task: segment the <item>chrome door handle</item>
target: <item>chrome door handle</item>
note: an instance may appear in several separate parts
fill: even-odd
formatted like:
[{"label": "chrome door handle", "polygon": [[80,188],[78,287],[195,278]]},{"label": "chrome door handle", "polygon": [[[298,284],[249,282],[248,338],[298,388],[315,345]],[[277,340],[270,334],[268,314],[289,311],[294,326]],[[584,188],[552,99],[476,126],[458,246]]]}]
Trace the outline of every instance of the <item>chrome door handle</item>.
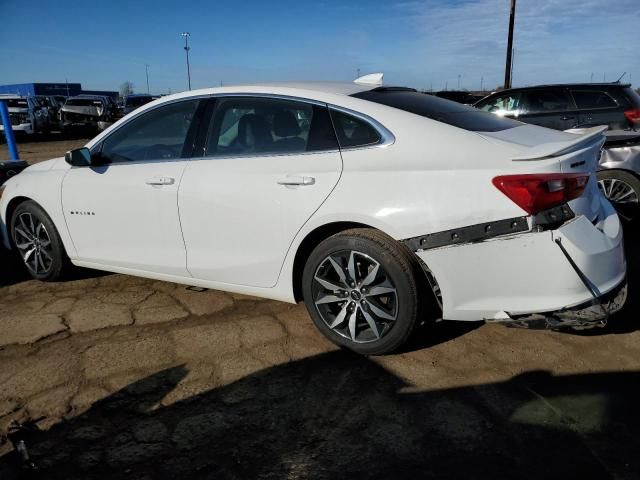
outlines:
[{"label": "chrome door handle", "polygon": [[288,176],[276,182],[280,185],[290,186],[303,185],[311,185],[315,184],[315,177],[299,176]]},{"label": "chrome door handle", "polygon": [[175,183],[175,179],[171,177],[155,177],[147,179],[145,183],[148,185],[155,185],[153,186],[162,185],[171,185]]},{"label": "chrome door handle", "polygon": [[565,116],[561,117],[561,121],[562,120],[564,121],[573,119],[576,117],[570,116]]}]

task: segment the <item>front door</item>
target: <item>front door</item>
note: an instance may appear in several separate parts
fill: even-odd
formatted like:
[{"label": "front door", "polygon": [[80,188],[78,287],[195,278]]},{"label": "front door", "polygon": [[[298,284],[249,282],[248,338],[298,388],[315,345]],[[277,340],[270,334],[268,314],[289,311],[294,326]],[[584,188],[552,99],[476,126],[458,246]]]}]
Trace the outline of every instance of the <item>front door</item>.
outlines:
[{"label": "front door", "polygon": [[62,200],[65,217],[73,242],[80,260],[107,266],[126,268],[156,273],[187,276],[185,247],[180,227],[177,202],[177,192],[186,165],[188,153],[185,147],[197,126],[193,121],[199,100],[188,100],[155,108],[138,116],[115,131],[94,149],[93,156],[100,159],[102,166],[72,167],[65,176],[62,187]]},{"label": "front door", "polygon": [[338,181],[342,168],[341,158],[326,106],[283,99],[254,97],[229,97],[217,100],[201,158],[192,158],[185,172],[179,191],[179,206],[187,253],[188,270],[195,278],[231,284],[264,287],[275,285],[287,252],[297,232],[327,197]]}]

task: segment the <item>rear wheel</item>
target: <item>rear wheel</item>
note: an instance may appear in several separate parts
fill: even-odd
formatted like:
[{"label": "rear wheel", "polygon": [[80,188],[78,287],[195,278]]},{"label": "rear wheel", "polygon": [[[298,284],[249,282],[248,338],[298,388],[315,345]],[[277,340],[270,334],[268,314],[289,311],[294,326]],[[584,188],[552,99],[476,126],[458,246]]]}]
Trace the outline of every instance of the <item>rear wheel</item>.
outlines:
[{"label": "rear wheel", "polygon": [[640,179],[628,172],[620,170],[604,170],[598,172],[598,184],[604,195],[608,198],[615,208],[621,218],[628,223],[637,223],[640,216]]},{"label": "rear wheel", "polygon": [[13,213],[11,221],[11,233],[14,245],[29,273],[35,279],[46,281],[52,281],[61,278],[68,268],[69,262],[60,237],[52,221],[43,209],[36,203],[32,201],[27,201],[20,204]]},{"label": "rear wheel", "polygon": [[303,275],[303,292],[306,306],[314,322],[321,332],[334,343],[363,354],[383,354],[393,352],[408,340],[418,322],[420,307],[416,274],[419,268],[408,250],[391,238],[373,229],[353,229],[336,234],[318,245],[308,258]]}]

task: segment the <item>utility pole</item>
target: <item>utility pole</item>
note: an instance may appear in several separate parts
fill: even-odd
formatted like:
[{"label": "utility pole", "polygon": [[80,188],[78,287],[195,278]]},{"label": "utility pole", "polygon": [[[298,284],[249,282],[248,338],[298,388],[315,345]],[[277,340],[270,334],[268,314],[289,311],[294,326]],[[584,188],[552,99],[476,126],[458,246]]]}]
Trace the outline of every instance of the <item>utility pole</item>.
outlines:
[{"label": "utility pole", "polygon": [[355,78],[360,78],[360,68],[357,68],[357,77]]},{"label": "utility pole", "polygon": [[480,89],[481,92],[484,92],[484,80],[483,76],[481,76]]},{"label": "utility pole", "polygon": [[513,43],[514,24],[515,18],[516,0],[511,0],[510,14],[508,35],[507,50],[505,73],[504,88],[506,89],[511,88],[512,84],[512,65]]},{"label": "utility pole", "polygon": [[148,95],[150,93],[149,84],[148,66],[150,65],[146,64],[145,65],[146,77],[147,91]]},{"label": "utility pole", "polygon": [[187,32],[182,32],[181,34],[185,39],[185,44],[184,49],[186,53],[186,60],[188,79],[188,90],[191,90],[190,67],[189,62],[189,52],[190,48],[188,44],[188,39],[191,33]]},{"label": "utility pole", "polygon": [[459,73],[457,76],[457,89],[459,92],[460,88],[460,82],[461,76]]}]

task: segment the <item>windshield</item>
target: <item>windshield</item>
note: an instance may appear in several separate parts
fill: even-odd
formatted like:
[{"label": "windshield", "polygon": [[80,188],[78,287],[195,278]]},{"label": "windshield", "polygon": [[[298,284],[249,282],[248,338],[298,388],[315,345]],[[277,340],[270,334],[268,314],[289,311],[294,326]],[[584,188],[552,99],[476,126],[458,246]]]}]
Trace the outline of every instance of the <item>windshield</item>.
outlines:
[{"label": "windshield", "polygon": [[519,121],[501,118],[465,105],[431,95],[420,93],[413,89],[381,87],[373,90],[357,93],[352,96],[399,109],[460,128],[471,131],[491,132],[504,130],[522,125]]},{"label": "windshield", "polygon": [[23,98],[14,98],[4,99],[0,98],[0,100],[4,102],[9,108],[28,108],[28,104],[27,99]]},{"label": "windshield", "polygon": [[99,100],[90,99],[84,98],[74,98],[76,99],[71,98],[73,99],[68,99],[65,105],[68,106],[94,106],[98,107],[102,106],[102,102]]}]

